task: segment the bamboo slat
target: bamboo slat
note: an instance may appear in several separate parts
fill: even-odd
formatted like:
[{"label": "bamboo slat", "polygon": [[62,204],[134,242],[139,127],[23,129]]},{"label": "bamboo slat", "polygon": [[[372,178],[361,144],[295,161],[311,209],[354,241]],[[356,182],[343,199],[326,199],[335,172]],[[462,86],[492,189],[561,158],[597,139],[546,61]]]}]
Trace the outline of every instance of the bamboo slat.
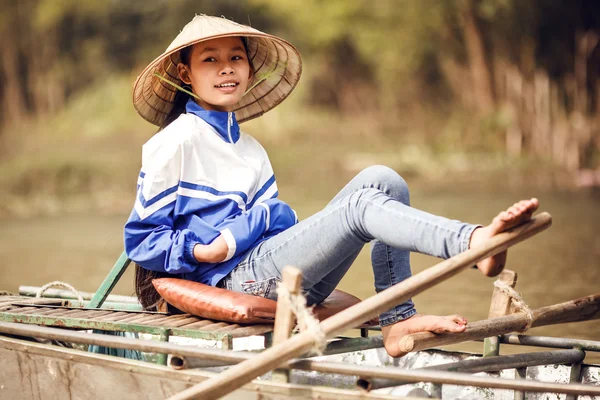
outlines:
[{"label": "bamboo slat", "polygon": [[31,311],[39,310],[39,308],[33,307],[16,307],[14,308],[9,310],[3,311],[3,313],[10,314],[14,314],[26,312]]},{"label": "bamboo slat", "polygon": [[130,315],[129,313],[125,312],[114,312],[114,313],[104,316],[95,319],[96,321],[107,322],[114,322],[120,319],[120,318],[124,318]]},{"label": "bamboo slat", "polygon": [[219,333],[236,331],[239,327],[240,329],[240,325],[236,324],[231,324],[226,326],[215,330],[215,332],[219,332]]},{"label": "bamboo slat", "polygon": [[199,320],[198,322],[192,323],[185,326],[186,329],[198,329],[203,328],[203,327],[214,323],[214,321],[210,320]]},{"label": "bamboo slat", "polygon": [[187,318],[183,315],[178,315],[174,316],[167,316],[166,318],[158,320],[159,319],[152,320],[148,322],[147,322],[143,325],[152,326],[165,326],[165,324]]},{"label": "bamboo slat", "polygon": [[77,313],[71,314],[71,317],[83,318],[95,320],[102,316],[106,316],[114,312],[109,310],[104,311],[88,310],[81,310],[81,311]]},{"label": "bamboo slat", "polygon": [[197,321],[197,318],[193,317],[189,317],[177,320],[167,321],[162,324],[161,325],[165,327],[181,327],[194,321]]},{"label": "bamboo slat", "polygon": [[149,315],[146,315],[135,323],[140,324],[145,324],[150,322],[153,321],[163,320],[167,318],[167,316],[165,315],[160,315],[153,314]]},{"label": "bamboo slat", "polygon": [[64,309],[48,308],[35,307],[31,309],[23,312],[19,312],[19,314],[30,315],[48,315],[54,312],[55,313],[60,313],[65,311]]},{"label": "bamboo slat", "polygon": [[251,326],[241,327],[237,329],[231,333],[232,337],[244,337],[248,336],[261,335],[265,333],[272,332],[274,327],[271,325],[253,325]]}]

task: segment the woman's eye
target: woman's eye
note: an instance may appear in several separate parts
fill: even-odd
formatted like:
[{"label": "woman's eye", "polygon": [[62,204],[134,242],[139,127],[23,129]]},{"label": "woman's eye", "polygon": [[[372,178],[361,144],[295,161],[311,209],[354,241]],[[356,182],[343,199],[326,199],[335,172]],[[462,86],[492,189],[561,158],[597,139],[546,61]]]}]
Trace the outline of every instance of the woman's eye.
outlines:
[{"label": "woman's eye", "polygon": [[209,57],[205,59],[204,62],[214,62],[217,60],[213,57]]},{"label": "woman's eye", "polygon": [[236,55],[238,56],[234,56],[233,55],[232,60],[242,60],[243,58],[242,56]]}]

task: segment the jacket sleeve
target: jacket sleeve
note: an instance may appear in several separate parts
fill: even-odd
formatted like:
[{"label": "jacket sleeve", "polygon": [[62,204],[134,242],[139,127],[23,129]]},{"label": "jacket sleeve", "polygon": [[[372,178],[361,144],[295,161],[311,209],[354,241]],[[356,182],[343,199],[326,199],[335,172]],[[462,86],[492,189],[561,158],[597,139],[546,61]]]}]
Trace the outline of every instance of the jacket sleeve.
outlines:
[{"label": "jacket sleeve", "polygon": [[263,205],[251,208],[251,209],[235,216],[229,217],[216,227],[225,240],[228,246],[228,253],[226,257],[223,261],[227,261],[235,256],[244,252],[250,248],[266,231],[269,227],[269,217],[270,211],[268,207]]},{"label": "jacket sleeve", "polygon": [[179,230],[173,230],[174,210],[179,182],[182,148],[181,144],[171,144],[154,150],[144,147],[142,172],[138,181],[138,187],[135,205],[124,228],[124,238],[125,250],[129,258],[146,269],[176,274],[192,272],[200,265],[193,256],[193,248],[198,243],[208,243],[218,236],[218,232],[204,232],[200,235],[187,229]]},{"label": "jacket sleeve", "polygon": [[294,225],[298,222],[296,213],[287,203],[277,198],[271,198],[259,204],[260,205],[266,205],[270,211],[269,225],[266,231],[271,234],[275,234],[283,231]]}]

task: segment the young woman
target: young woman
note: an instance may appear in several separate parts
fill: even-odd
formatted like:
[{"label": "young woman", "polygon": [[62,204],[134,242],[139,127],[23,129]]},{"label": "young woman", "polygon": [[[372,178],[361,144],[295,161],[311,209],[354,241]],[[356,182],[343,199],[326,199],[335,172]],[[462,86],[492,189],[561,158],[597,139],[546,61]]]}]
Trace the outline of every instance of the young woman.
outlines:
[{"label": "young woman", "polygon": [[[163,128],[144,145],[136,203],[125,228],[125,246],[128,256],[139,265],[137,272],[137,291],[143,305],[148,308],[157,298],[148,279],[168,275],[273,299],[277,296],[274,289],[284,266],[292,264],[303,271],[303,288],[309,304],[319,304],[334,290],[365,244],[370,243],[375,288],[377,293],[411,276],[408,253],[415,251],[447,259],[490,237],[530,218],[539,205],[536,199],[520,201],[499,214],[488,226],[473,225],[433,215],[411,207],[406,183],[395,171],[383,166],[368,167],[349,182],[323,210],[300,222],[289,205],[279,199],[275,178],[266,152],[255,139],[239,130],[238,123],[259,116],[281,102],[294,88],[300,77],[301,61],[297,50],[285,40],[221,18],[197,15],[182,31],[165,52],[145,69],[134,85],[134,104],[141,117]],[[464,331],[467,321],[457,315],[441,317],[417,314],[412,300],[379,315],[386,349],[391,356],[399,356],[398,342],[403,335],[421,331]],[[504,253],[480,262],[478,267],[485,275],[495,276],[503,269],[506,257]],[[174,85],[186,87],[185,91],[176,89]]]}]

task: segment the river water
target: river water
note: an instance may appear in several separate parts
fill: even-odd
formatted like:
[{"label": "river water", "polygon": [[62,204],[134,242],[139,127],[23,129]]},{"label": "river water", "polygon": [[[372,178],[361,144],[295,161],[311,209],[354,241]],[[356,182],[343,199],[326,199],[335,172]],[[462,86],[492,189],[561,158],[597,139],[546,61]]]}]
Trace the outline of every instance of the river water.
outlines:
[{"label": "river water", "polygon": [[[520,199],[536,195],[541,201],[541,210],[549,212],[553,217],[553,227],[517,246],[509,252],[507,267],[518,272],[517,289],[532,308],[554,304],[600,292],[600,197],[590,192],[557,192],[535,193],[526,189],[495,193],[470,190],[458,192],[437,192],[427,189],[412,193],[412,205],[430,212],[474,223],[486,223],[500,210]],[[0,290],[17,292],[19,285],[39,286],[54,280],[66,281],[81,291],[95,291],[122,250],[122,227],[128,215],[107,216],[89,215],[13,220],[2,220],[0,227]],[[494,279],[487,278],[474,270],[468,270],[414,297],[420,313],[447,314],[458,313],[473,321],[487,318]],[[374,294],[368,251],[364,250],[342,282],[341,288],[363,299]],[[600,340],[600,320],[535,328],[528,334],[569,337]],[[325,204],[324,200],[307,198],[298,205],[292,202],[301,218],[310,215]],[[413,274],[421,271],[439,261],[431,257],[415,254],[412,256]],[[130,269],[113,292],[128,295],[133,294],[132,273]],[[470,344],[451,347],[464,350],[481,351],[481,344]],[[600,361],[600,357],[592,356],[595,362]]]}]

